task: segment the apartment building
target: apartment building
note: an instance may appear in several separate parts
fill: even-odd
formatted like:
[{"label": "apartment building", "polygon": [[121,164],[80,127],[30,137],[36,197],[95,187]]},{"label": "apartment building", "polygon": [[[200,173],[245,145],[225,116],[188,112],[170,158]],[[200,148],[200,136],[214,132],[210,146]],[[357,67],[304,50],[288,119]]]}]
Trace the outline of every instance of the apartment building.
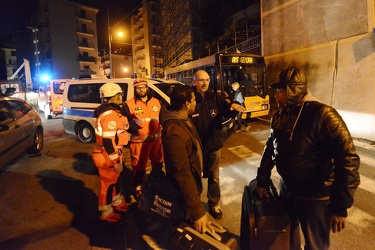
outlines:
[{"label": "apartment building", "polygon": [[133,66],[133,73],[135,73],[137,77],[163,77],[162,58],[162,54],[160,36],[160,32],[159,13],[160,9],[159,0],[143,0],[142,5],[138,10],[138,11],[131,19],[132,44]]},{"label": "apartment building", "polygon": [[98,45],[96,16],[99,9],[65,0],[40,0],[37,14],[38,18],[38,44],[40,68],[40,72],[46,73],[50,74],[52,78],[72,78],[95,77],[99,75]]},{"label": "apartment building", "polygon": [[[260,41],[259,4],[254,1],[247,2],[232,0],[211,1],[189,0],[180,1],[168,0],[143,0],[142,6],[132,20],[133,48],[133,61],[135,72],[138,76],[142,77],[155,75],[159,77],[163,76],[164,67],[173,67],[190,61],[195,60],[220,51],[229,51],[227,49],[243,42],[249,41],[253,43],[252,38],[258,36],[256,41]],[[255,51],[252,43],[253,53],[260,53],[259,44],[255,46]],[[248,42],[241,47],[249,49]]]},{"label": "apartment building", "polygon": [[10,48],[2,48],[1,54],[2,54],[0,58],[3,58],[5,61],[6,75],[6,79],[10,78],[15,72],[17,69],[17,60],[16,49]]}]

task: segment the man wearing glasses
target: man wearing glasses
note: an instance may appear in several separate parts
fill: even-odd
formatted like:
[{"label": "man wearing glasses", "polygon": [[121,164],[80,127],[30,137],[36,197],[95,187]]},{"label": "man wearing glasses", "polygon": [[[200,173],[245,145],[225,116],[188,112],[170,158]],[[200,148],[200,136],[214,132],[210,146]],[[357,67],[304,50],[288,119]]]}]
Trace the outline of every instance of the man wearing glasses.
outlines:
[{"label": "man wearing glasses", "polygon": [[246,110],[237,102],[229,103],[225,100],[223,95],[216,94],[209,88],[210,78],[207,72],[203,70],[200,70],[195,73],[193,81],[193,86],[196,98],[196,106],[195,111],[191,116],[192,121],[196,127],[203,146],[204,158],[203,177],[208,178],[208,186],[207,193],[209,212],[214,219],[221,219],[223,215],[219,205],[220,195],[219,170],[220,154],[220,149],[223,145],[223,140],[221,136],[222,122],[222,117],[230,117],[234,118],[238,113]]},{"label": "man wearing glasses", "polygon": [[162,167],[164,154],[163,153],[161,141],[161,127],[159,121],[159,115],[161,107],[159,100],[151,96],[148,88],[147,81],[140,79],[136,79],[133,84],[134,88],[134,97],[126,101],[122,107],[121,113],[128,118],[130,126],[128,132],[131,134],[129,148],[131,156],[131,160],[133,169],[133,185],[136,199],[142,193],[141,186],[145,180],[145,174],[148,160],[150,159],[152,167]]}]

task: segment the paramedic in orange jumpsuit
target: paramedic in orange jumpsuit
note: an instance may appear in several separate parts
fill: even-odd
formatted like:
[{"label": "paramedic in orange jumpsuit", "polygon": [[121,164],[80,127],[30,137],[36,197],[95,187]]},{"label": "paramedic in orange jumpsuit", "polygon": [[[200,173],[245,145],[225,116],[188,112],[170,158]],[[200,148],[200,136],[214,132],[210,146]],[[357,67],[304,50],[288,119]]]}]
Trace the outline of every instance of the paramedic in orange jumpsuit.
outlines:
[{"label": "paramedic in orange jumpsuit", "polygon": [[138,197],[141,193],[141,186],[145,180],[145,174],[148,161],[150,158],[152,169],[156,166],[162,167],[164,154],[163,154],[161,138],[161,126],[159,123],[159,115],[161,107],[160,101],[150,95],[147,81],[140,79],[136,79],[133,84],[134,88],[134,97],[126,101],[122,107],[121,113],[128,118],[130,127],[128,131],[131,135],[129,147],[130,151],[133,170],[133,184],[136,197]]},{"label": "paramedic in orange jumpsuit", "polygon": [[100,95],[103,102],[94,112],[94,117],[97,118],[95,127],[96,141],[92,155],[93,160],[99,172],[100,183],[99,204],[99,210],[101,213],[100,220],[106,221],[112,223],[116,223],[122,218],[121,213],[127,212],[128,208],[120,192],[119,179],[120,173],[123,168],[122,147],[128,143],[129,136],[126,130],[129,126],[127,117],[121,115],[120,111],[122,102],[122,89],[117,83],[105,83],[100,89]]}]

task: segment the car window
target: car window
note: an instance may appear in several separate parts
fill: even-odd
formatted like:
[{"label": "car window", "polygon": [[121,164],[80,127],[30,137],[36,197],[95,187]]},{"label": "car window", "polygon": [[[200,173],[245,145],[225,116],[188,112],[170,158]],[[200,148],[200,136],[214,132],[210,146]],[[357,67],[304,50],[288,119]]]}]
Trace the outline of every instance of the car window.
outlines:
[{"label": "car window", "polygon": [[[180,84],[181,83],[175,83],[171,84],[165,83],[159,83],[154,85],[158,88],[168,96],[170,96],[171,93],[174,87]],[[162,101],[163,104],[168,106],[169,104],[157,93],[151,89],[149,87],[149,90],[153,96],[161,101]]]},{"label": "car window", "polygon": [[[71,84],[69,88],[67,96],[69,101],[72,102],[92,103],[96,103],[100,104],[102,101],[100,97],[99,91],[100,87],[105,83],[94,83],[90,84]],[[118,83],[122,89],[123,91],[123,101],[125,101],[127,97],[127,83]]]},{"label": "car window", "polygon": [[6,125],[12,121],[12,117],[9,111],[2,103],[1,101],[0,104],[0,124],[5,125]]},{"label": "car window", "polygon": [[17,120],[21,118],[29,112],[32,108],[27,103],[19,101],[13,100],[8,101],[8,103],[11,108],[11,112],[14,118],[15,119]]}]

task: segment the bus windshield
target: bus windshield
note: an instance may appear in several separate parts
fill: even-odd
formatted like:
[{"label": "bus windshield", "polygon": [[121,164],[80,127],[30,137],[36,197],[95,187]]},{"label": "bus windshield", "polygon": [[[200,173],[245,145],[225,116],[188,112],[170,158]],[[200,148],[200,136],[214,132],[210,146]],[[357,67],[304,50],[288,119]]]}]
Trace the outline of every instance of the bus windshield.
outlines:
[{"label": "bus windshield", "polygon": [[264,69],[263,65],[251,65],[227,66],[223,65],[222,68],[222,75],[223,83],[219,81],[218,82],[219,87],[222,83],[224,90],[227,94],[232,92],[231,84],[235,82],[239,83],[244,96],[252,96],[257,95],[261,96],[265,93],[264,74],[263,69]]}]

